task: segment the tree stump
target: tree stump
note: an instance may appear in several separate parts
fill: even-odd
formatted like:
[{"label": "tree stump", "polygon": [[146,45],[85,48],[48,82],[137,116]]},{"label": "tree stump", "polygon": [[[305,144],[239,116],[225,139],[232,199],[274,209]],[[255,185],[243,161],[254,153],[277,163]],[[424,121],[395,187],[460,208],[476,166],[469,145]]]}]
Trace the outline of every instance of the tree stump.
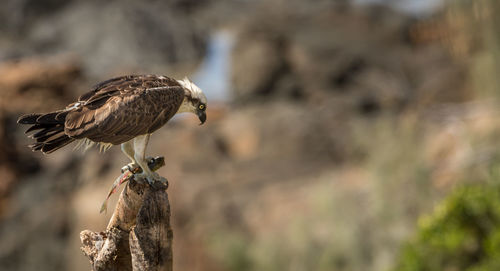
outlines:
[{"label": "tree stump", "polygon": [[[173,232],[170,225],[170,205],[166,191],[167,185],[159,183],[152,186],[144,182],[139,182],[131,175],[126,186],[120,195],[118,202],[105,232],[93,232],[86,229],[79,234],[83,245],[82,250],[90,260],[93,271],[108,270],[172,270],[173,257],[172,248]],[[153,159],[149,166],[152,170],[156,170],[165,164],[162,156]]]}]

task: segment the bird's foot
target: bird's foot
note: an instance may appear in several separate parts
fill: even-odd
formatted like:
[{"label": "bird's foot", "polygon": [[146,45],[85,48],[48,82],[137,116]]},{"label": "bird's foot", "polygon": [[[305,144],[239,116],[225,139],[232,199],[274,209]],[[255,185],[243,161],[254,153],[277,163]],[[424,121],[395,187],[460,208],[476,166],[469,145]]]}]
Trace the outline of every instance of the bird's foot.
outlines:
[{"label": "bird's foot", "polygon": [[[129,171],[136,174],[137,170],[142,170],[138,164],[134,162],[132,162],[121,168],[121,172],[123,173],[127,171]],[[149,167],[153,166],[158,158],[148,157],[146,159]]]},{"label": "bird's foot", "polygon": [[130,163],[125,166],[121,168],[121,172],[124,173],[127,171],[129,171],[133,173],[138,167],[139,169],[139,165],[135,163]]},{"label": "bird's foot", "polygon": [[153,157],[148,156],[148,157],[145,158],[145,159],[148,164],[149,165],[154,163],[156,159]]}]

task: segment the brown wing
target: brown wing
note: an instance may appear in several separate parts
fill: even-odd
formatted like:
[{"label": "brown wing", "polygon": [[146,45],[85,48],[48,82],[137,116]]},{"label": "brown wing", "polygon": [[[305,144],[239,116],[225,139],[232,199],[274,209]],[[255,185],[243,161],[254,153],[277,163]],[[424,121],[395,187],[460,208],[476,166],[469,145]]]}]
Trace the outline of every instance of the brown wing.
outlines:
[{"label": "brown wing", "polygon": [[81,96],[76,109],[66,115],[65,128],[65,133],[72,138],[87,138],[93,141],[117,144],[125,142],[139,135],[151,133],[162,126],[176,113],[182,102],[184,95],[182,87],[174,80],[169,78],[150,75],[126,76],[111,79],[97,85],[92,91]]}]

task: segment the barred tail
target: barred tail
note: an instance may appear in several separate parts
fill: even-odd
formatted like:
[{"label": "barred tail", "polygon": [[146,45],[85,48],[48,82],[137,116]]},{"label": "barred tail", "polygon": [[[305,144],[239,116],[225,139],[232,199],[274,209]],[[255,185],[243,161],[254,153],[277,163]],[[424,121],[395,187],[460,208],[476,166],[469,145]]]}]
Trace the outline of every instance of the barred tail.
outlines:
[{"label": "barred tail", "polygon": [[22,124],[33,125],[24,133],[40,130],[29,136],[37,141],[29,146],[33,151],[40,151],[45,154],[49,154],[74,141],[75,139],[71,138],[64,133],[64,126],[66,115],[71,111],[57,111],[52,113],[40,114],[35,113],[22,116],[18,119],[17,123]]}]

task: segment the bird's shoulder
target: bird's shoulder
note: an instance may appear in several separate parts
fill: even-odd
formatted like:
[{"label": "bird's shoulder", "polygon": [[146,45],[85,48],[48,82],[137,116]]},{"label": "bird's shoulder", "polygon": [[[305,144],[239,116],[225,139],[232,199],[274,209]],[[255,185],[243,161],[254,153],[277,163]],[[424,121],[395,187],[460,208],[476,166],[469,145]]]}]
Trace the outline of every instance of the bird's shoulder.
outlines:
[{"label": "bird's shoulder", "polygon": [[80,102],[91,103],[104,98],[110,98],[114,96],[120,96],[139,95],[151,89],[170,89],[179,90],[183,88],[176,80],[165,76],[151,75],[127,75],[125,76],[115,77],[99,83],[92,88],[92,90],[82,95],[78,100]]}]

